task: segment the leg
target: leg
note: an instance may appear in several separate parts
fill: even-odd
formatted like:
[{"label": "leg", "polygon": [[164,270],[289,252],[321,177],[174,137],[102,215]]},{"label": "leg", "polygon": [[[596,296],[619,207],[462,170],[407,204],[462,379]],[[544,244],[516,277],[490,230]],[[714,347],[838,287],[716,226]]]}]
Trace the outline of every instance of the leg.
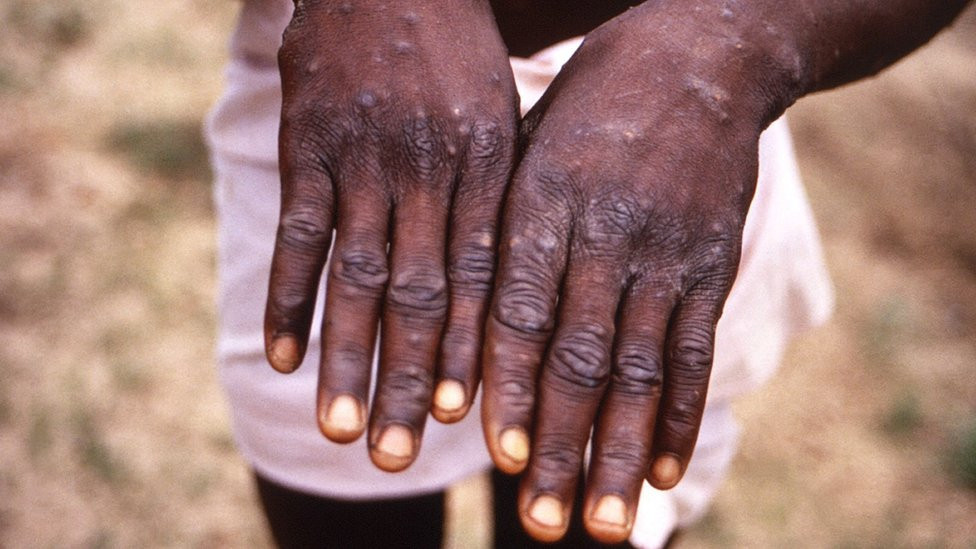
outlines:
[{"label": "leg", "polygon": [[255,474],[259,496],[276,544],[283,549],[303,549],[339,547],[352,549],[395,548],[420,548],[439,549],[442,543],[445,509],[443,492],[403,499],[372,501],[344,501],[325,498],[289,489]]}]

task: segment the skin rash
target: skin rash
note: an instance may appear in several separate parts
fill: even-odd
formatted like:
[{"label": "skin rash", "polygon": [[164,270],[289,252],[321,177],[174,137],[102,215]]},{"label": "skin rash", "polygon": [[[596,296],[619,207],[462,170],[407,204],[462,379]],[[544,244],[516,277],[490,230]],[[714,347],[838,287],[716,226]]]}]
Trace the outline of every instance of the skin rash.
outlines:
[{"label": "skin rash", "polygon": [[[410,466],[419,451],[427,414],[447,423],[467,415],[480,381],[484,389],[482,417],[488,449],[500,470],[524,474],[518,507],[526,530],[541,541],[563,537],[590,430],[595,438],[585,489],[583,516],[588,533],[602,542],[624,541],[632,528],[641,480],[665,490],[678,483],[692,454],[707,394],[716,324],[738,268],[743,223],[755,187],[759,134],[799,97],[875,73],[926,41],[965,8],[966,0],[811,0],[795,4],[770,0],[534,1],[417,0],[337,2],[300,0],[279,56],[284,91],[280,143],[282,204],[265,321],[268,359],[280,372],[294,371],[303,361],[319,280],[333,243],[318,390],[319,425],[326,438],[349,443],[368,432],[370,457],[379,468],[394,472]],[[580,33],[587,39],[533,109],[521,120],[508,54],[526,55],[542,47]],[[381,323],[380,366],[372,408],[367,410],[370,364]]]}]

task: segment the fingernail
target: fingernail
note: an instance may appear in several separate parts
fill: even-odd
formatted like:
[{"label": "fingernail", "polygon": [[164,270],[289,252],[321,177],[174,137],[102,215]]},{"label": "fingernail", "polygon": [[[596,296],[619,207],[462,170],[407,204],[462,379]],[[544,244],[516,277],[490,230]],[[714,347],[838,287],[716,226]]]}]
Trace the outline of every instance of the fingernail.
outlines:
[{"label": "fingernail", "polygon": [[670,488],[677,484],[681,476],[681,463],[674,455],[663,455],[656,458],[653,464],[651,472],[652,476],[656,482],[657,487],[662,488]]},{"label": "fingernail", "polygon": [[553,528],[561,528],[564,523],[564,512],[562,502],[554,496],[546,495],[542,495],[535,499],[529,510],[529,517],[540,525]]},{"label": "fingernail", "polygon": [[518,427],[511,427],[502,432],[499,439],[499,443],[502,451],[507,458],[517,463],[523,463],[528,460],[529,452],[529,441],[525,431]]},{"label": "fingernail", "polygon": [[618,527],[626,527],[628,522],[628,513],[626,504],[619,496],[613,495],[605,495],[599,500],[592,513],[591,518],[594,521]]},{"label": "fingernail", "polygon": [[448,412],[455,412],[461,409],[466,403],[466,395],[464,385],[455,380],[444,380],[438,386],[435,392],[434,399],[434,406],[443,411]]},{"label": "fingernail", "polygon": [[364,411],[360,401],[350,395],[339,395],[333,400],[328,409],[323,430],[329,438],[343,440],[351,437],[356,438],[361,434],[365,427]]},{"label": "fingernail", "polygon": [[299,360],[299,346],[297,340],[291,336],[280,336],[272,341],[271,345],[268,352],[268,358],[271,365],[275,370],[284,373],[291,373],[297,369]]},{"label": "fingernail", "polygon": [[412,431],[403,425],[393,424],[386,428],[381,435],[376,445],[376,450],[383,453],[396,458],[408,458],[413,455],[414,439]]}]

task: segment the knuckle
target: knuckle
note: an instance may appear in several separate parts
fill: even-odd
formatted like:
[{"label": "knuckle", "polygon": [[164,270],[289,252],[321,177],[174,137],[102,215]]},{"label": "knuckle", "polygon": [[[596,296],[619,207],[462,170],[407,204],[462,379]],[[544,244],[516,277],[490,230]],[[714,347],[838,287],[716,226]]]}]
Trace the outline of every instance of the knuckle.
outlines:
[{"label": "knuckle", "polygon": [[273,319],[280,324],[289,325],[300,322],[308,315],[307,311],[312,311],[315,301],[315,292],[309,292],[297,283],[279,283],[273,285],[270,293],[269,312],[273,315]]},{"label": "knuckle", "polygon": [[332,232],[329,223],[329,213],[326,208],[307,205],[290,207],[282,215],[279,223],[278,238],[279,244],[288,248],[319,253],[328,247]]},{"label": "knuckle", "polygon": [[707,323],[697,322],[693,324],[688,323],[680,327],[680,331],[670,349],[669,356],[669,362],[674,368],[673,376],[687,383],[700,383],[708,380],[713,358],[712,326]]},{"label": "knuckle", "polygon": [[[712,271],[704,274],[698,273],[689,285],[690,289],[686,297],[686,301],[702,301],[710,304],[713,311],[709,312],[717,319],[727,294],[731,288],[735,278],[735,270],[723,269],[719,271]],[[693,276],[690,272],[688,276]]]},{"label": "knuckle", "polygon": [[[340,93],[321,82],[312,81],[296,87],[283,95],[281,115],[280,142],[285,151],[295,151],[290,155],[306,156],[310,158],[328,158],[336,161],[345,155],[360,156],[364,153],[361,146],[378,147],[387,136],[389,109],[380,95],[368,89],[360,90],[355,94]],[[342,98],[333,100],[336,95]]]},{"label": "knuckle", "polygon": [[452,321],[445,330],[441,344],[441,357],[448,363],[466,367],[470,367],[470,363],[476,361],[479,351],[480,333],[476,328]]},{"label": "knuckle", "polygon": [[456,251],[448,268],[448,272],[452,285],[462,292],[468,291],[482,295],[489,290],[493,277],[495,265],[495,258],[494,249],[491,245],[490,238],[483,241],[471,242],[461,244]]},{"label": "knuckle", "polygon": [[332,365],[347,365],[366,366],[370,365],[372,361],[373,351],[360,344],[346,339],[333,349],[325,348]]},{"label": "knuckle", "polygon": [[633,238],[646,223],[646,210],[642,206],[637,198],[630,196],[614,187],[614,192],[600,200],[593,207],[587,226],[594,228],[593,232],[605,235],[616,241],[626,241]]},{"label": "knuckle", "polygon": [[509,413],[520,414],[524,415],[530,413],[534,405],[534,382],[527,374],[522,372],[514,373],[510,373],[505,378],[497,383],[494,388],[494,392],[503,400],[505,409]]},{"label": "knuckle", "polygon": [[702,282],[722,288],[726,285],[730,285],[739,261],[740,251],[740,240],[731,234],[720,234],[707,239],[698,246],[696,257],[693,259],[693,263],[698,266],[699,270],[708,274]]},{"label": "knuckle", "polygon": [[388,270],[385,256],[375,251],[354,247],[350,249],[343,250],[332,264],[332,275],[338,280],[361,290],[376,294],[384,289],[388,279]]},{"label": "knuckle", "polygon": [[623,342],[617,349],[616,367],[613,372],[614,385],[622,390],[627,392],[636,391],[643,393],[650,389],[655,392],[660,392],[663,384],[664,374],[661,355],[656,346],[640,341]]},{"label": "knuckle", "polygon": [[377,399],[397,402],[397,406],[402,407],[413,405],[425,410],[433,390],[433,375],[430,370],[417,365],[407,364],[402,364],[389,369],[377,385]]},{"label": "knuckle", "polygon": [[518,164],[512,187],[521,195],[523,206],[543,212],[547,209],[557,211],[577,202],[579,197],[575,193],[581,181],[579,174],[580,167],[578,162],[563,160],[547,153],[540,148],[530,144]]},{"label": "knuckle", "polygon": [[651,453],[649,445],[633,440],[615,439],[601,441],[599,449],[599,460],[607,470],[614,471],[617,475],[625,477],[635,477],[639,478],[649,462]]},{"label": "knuckle", "polygon": [[552,331],[554,320],[551,313],[552,304],[538,283],[527,278],[519,278],[505,283],[499,289],[499,293],[496,304],[492,312],[494,319],[501,324],[524,336],[535,337],[544,336]]},{"label": "knuckle", "polygon": [[441,138],[429,117],[425,116],[417,116],[405,124],[403,131],[403,141],[407,163],[416,175],[423,179],[431,180],[440,169],[443,163]]},{"label": "knuckle", "polygon": [[486,167],[496,164],[500,158],[503,151],[512,147],[513,137],[505,133],[498,123],[484,121],[475,123],[472,128],[469,145],[469,155],[476,167]]},{"label": "knuckle", "polygon": [[696,235],[688,226],[687,221],[677,214],[668,210],[665,204],[659,204],[655,203],[645,210],[640,229],[635,235],[636,240],[645,252],[666,262],[673,262],[687,255],[689,243],[696,241]]},{"label": "knuckle", "polygon": [[446,312],[448,301],[445,278],[443,274],[429,268],[422,267],[405,269],[395,275],[387,291],[387,305],[394,311],[416,313],[421,312],[426,313],[430,316],[443,316]]},{"label": "knuckle", "polygon": [[490,369],[491,375],[484,375],[486,402],[494,402],[500,404],[499,411],[508,417],[528,417],[532,412],[535,400],[536,377],[538,354],[522,353],[512,346],[495,342],[486,345],[486,370]]},{"label": "knuckle", "polygon": [[596,323],[585,323],[569,327],[565,336],[559,338],[554,342],[549,361],[549,369],[555,376],[574,385],[591,389],[603,386],[608,381],[610,369],[608,358],[610,330]]},{"label": "knuckle", "polygon": [[310,171],[325,171],[332,162],[342,140],[342,135],[349,132],[344,130],[342,122],[334,113],[330,113],[323,109],[310,109],[304,102],[294,100],[284,102],[279,137],[283,160],[283,167],[303,169]]},{"label": "knuckle", "polygon": [[559,479],[576,478],[582,465],[582,456],[580,451],[574,443],[573,437],[565,433],[538,434],[538,442],[537,449],[534,453],[535,457],[534,466],[545,473],[547,477],[553,477]]},{"label": "knuckle", "polygon": [[550,160],[531,166],[533,172],[532,179],[536,190],[542,195],[552,200],[562,201],[567,190],[575,187],[578,183],[578,178],[572,169],[568,168]]},{"label": "knuckle", "polygon": [[700,410],[697,406],[679,399],[663,412],[664,418],[662,427],[663,431],[661,434],[671,441],[686,441],[693,440],[697,435],[700,419]]}]

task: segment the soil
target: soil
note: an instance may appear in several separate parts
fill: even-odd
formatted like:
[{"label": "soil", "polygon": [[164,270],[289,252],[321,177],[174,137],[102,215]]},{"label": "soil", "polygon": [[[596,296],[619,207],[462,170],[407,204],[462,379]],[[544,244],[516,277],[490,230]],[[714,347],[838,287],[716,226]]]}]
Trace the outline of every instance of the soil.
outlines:
[{"label": "soil", "polygon": [[[27,0],[0,0],[0,340],[0,547],[262,547],[270,544],[245,466],[235,451],[213,365],[214,229],[206,154],[197,128],[220,90],[224,51],[237,6],[235,2],[70,0],[43,4]],[[838,297],[831,322],[798,338],[772,382],[736,406],[743,428],[741,451],[708,516],[678,539],[677,547],[971,547],[976,545],[976,191],[976,10],[971,9],[951,30],[877,78],[803,100],[790,111],[800,162],[820,226]],[[486,544],[483,479],[474,479],[451,494],[450,546],[475,548]]]}]

